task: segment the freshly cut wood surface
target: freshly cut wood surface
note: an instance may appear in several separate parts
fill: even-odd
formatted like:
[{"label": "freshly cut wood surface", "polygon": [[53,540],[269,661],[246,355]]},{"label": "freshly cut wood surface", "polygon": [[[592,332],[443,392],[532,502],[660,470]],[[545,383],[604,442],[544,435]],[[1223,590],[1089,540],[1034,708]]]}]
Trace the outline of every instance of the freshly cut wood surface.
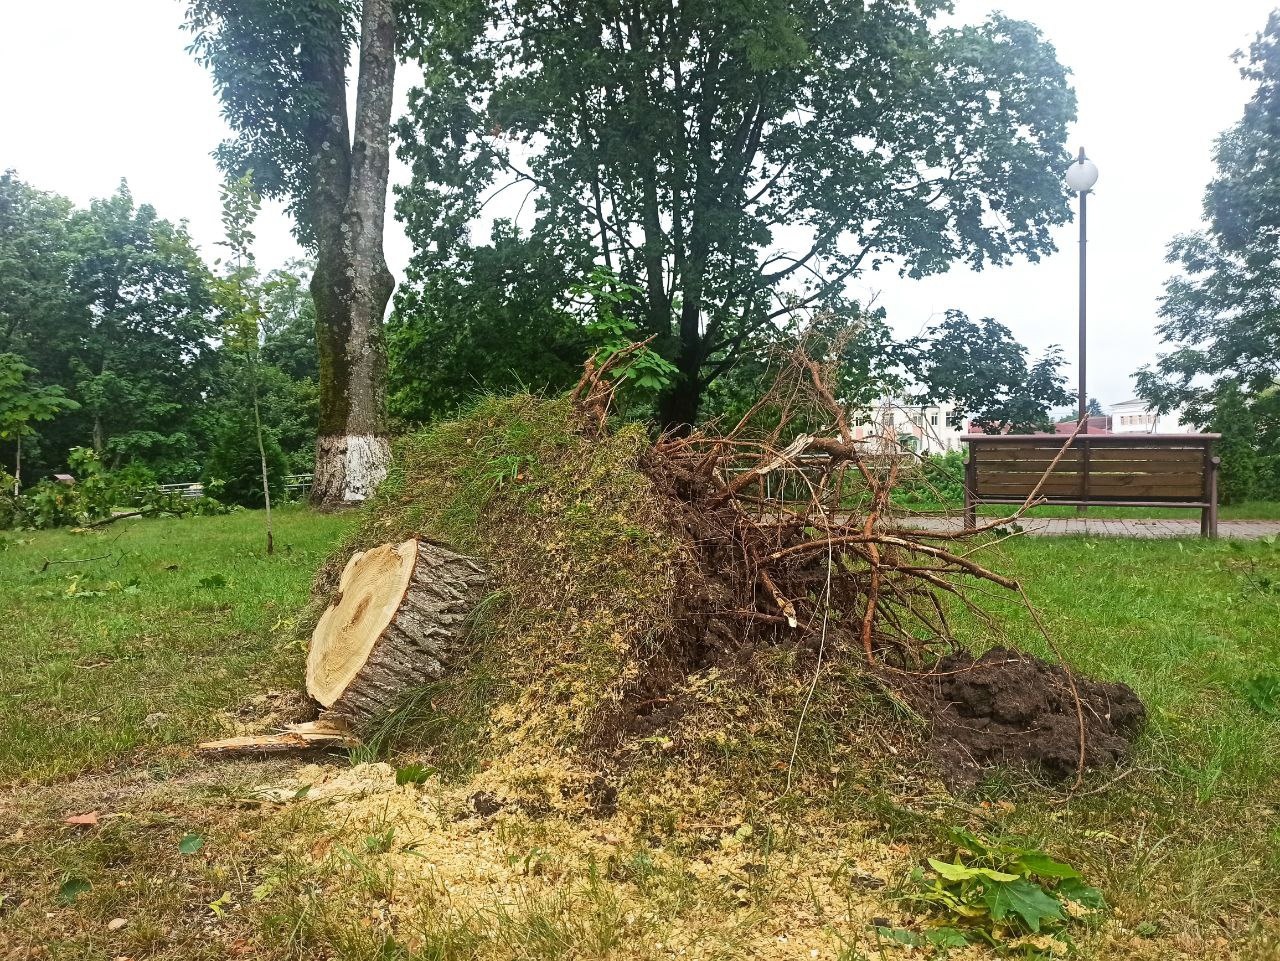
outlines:
[{"label": "freshly cut wood surface", "polygon": [[417,540],[409,540],[399,544],[385,544],[366,552],[356,552],[349,560],[340,578],[337,596],[324,613],[315,629],[307,663],[306,684],[308,693],[324,707],[331,707],[365,664],[374,645],[395,617],[407,591],[417,559]]},{"label": "freshly cut wood surface", "polygon": [[465,622],[488,576],[478,562],[423,539],[411,539],[398,544],[386,544],[352,556],[343,571],[335,597],[314,630],[307,661],[306,684],[308,693],[333,715],[361,727],[392,708],[405,688],[441,677],[461,646]]}]

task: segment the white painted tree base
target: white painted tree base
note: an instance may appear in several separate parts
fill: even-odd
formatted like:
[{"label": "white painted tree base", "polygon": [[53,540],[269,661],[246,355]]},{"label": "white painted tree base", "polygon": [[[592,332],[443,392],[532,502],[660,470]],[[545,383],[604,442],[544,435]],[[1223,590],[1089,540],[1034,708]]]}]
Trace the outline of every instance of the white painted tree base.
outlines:
[{"label": "white painted tree base", "polygon": [[390,460],[390,447],[387,438],[375,435],[330,435],[318,437],[316,464],[312,493],[312,502],[319,505],[335,506],[362,502],[370,496],[385,477]]}]

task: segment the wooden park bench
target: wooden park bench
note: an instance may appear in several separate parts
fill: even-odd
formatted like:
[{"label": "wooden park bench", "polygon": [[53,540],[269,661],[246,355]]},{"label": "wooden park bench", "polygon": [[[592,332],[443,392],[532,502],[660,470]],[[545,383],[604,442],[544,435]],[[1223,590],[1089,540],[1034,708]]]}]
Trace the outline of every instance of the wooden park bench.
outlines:
[{"label": "wooden park bench", "polygon": [[[1213,453],[1218,434],[1149,435],[1145,434],[1081,434],[1076,437],[1038,491],[1037,502],[1052,505],[1192,508],[1201,510],[1201,535],[1217,537],[1217,478],[1220,459]],[[965,467],[964,523],[967,530],[976,526],[976,506],[981,503],[1023,504],[1035,489],[1068,439],[1057,435],[969,435],[962,437],[969,451]]]}]

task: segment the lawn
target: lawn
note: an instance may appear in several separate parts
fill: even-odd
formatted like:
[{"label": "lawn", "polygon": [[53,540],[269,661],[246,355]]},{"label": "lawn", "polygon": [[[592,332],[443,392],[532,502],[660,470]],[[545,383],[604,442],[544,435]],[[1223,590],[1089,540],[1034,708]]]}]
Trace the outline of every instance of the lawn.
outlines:
[{"label": "lawn", "polygon": [[140,749],[190,741],[219,730],[217,713],[251,691],[298,684],[300,676],[296,618],[307,600],[310,578],[350,520],[288,507],[276,512],[276,554],[264,554],[261,514],[242,511],[221,517],[121,521],[88,534],[62,531],[0,534],[0,617],[5,625],[0,650],[0,702],[7,706],[0,724],[0,780],[44,780],[116,760]]},{"label": "lawn", "polygon": [[[237,705],[253,693],[299,684],[303,652],[297,627],[314,570],[347,530],[351,519],[289,509],[277,513],[277,555],[262,553],[261,514],[121,522],[92,535],[52,532],[4,534],[0,551],[0,607],[6,626],[0,648],[0,781],[9,785],[0,796],[0,957],[29,931],[60,960],[105,961],[118,957],[180,959],[313,957],[297,938],[311,908],[276,915],[253,908],[269,896],[282,839],[310,836],[306,811],[274,812],[256,785],[279,779],[289,763],[215,766],[190,758],[189,744],[226,726]],[[1105,893],[1113,911],[1103,938],[1082,940],[1081,957],[1275,959],[1276,905],[1280,903],[1280,694],[1267,694],[1266,678],[1280,676],[1280,549],[1265,543],[1073,539],[1010,539],[981,552],[985,563],[1021,579],[1062,655],[1079,670],[1132,684],[1148,705],[1151,722],[1130,768],[1092,777],[1074,797],[1014,775],[994,774],[973,794],[953,799],[919,785],[854,799],[841,816],[866,825],[871,839],[919,859],[956,823],[975,824],[988,834],[1029,837],[1078,866]],[[1051,657],[1030,616],[1008,597],[990,596],[998,628],[957,615],[957,633],[978,647],[1005,641]],[[331,941],[333,957],[406,961],[471,956],[461,949],[421,955],[391,951],[371,936],[368,917],[351,915]],[[605,957],[620,928],[596,937],[594,950],[547,940],[530,957]],[[900,956],[849,937],[841,961]],[[99,811],[102,822],[90,830],[63,825],[66,814]],[[583,923],[624,925],[618,912]],[[183,854],[195,831],[203,849]],[[553,836],[530,850],[552,849]]]},{"label": "lawn", "polygon": [[[1109,900],[1148,933],[1175,930],[1189,918],[1230,931],[1232,918],[1273,917],[1280,900],[1280,828],[1277,813],[1280,766],[1280,548],[1263,542],[1154,541],[1074,538],[1016,538],[986,552],[986,563],[1019,578],[1042,615],[1057,649],[1075,668],[1132,685],[1147,705],[1150,720],[1133,765],[1117,783],[1066,804],[1043,804],[1033,791],[994,776],[987,787],[990,798],[1016,801],[1016,808],[1003,820],[1008,831],[1054,838],[1061,851],[1073,853],[1107,892]],[[999,631],[960,617],[958,633],[978,647],[1004,641],[1047,657],[1054,657],[1028,613],[1009,597],[993,597],[987,607],[996,615]]]}]

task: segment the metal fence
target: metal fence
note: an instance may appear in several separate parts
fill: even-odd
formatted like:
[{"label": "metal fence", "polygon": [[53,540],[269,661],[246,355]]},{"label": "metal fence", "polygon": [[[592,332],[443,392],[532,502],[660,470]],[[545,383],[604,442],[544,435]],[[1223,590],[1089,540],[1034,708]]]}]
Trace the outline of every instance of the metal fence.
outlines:
[{"label": "metal fence", "polygon": [[287,496],[291,499],[300,500],[309,496],[315,476],[311,473],[285,475],[285,487]]}]

